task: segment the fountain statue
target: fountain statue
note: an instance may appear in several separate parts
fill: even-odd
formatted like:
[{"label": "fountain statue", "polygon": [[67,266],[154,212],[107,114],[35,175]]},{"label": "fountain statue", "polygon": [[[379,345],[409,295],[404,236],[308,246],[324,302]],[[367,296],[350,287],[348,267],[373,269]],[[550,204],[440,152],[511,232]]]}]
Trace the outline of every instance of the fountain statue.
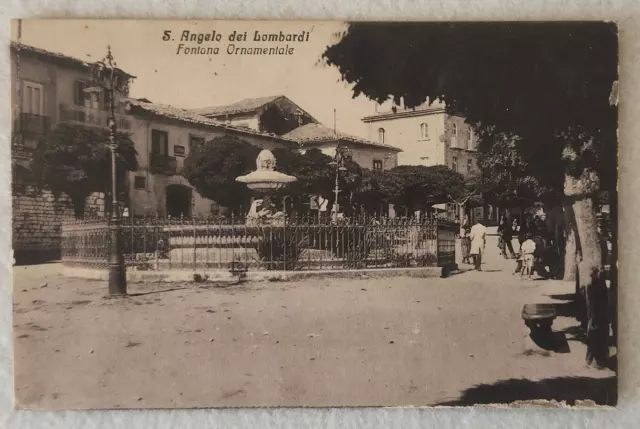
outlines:
[{"label": "fountain statue", "polygon": [[297,180],[296,177],[275,171],[276,163],[275,157],[271,151],[265,149],[261,151],[256,160],[256,170],[244,176],[237,177],[236,181],[247,184],[248,188],[256,192],[259,195],[254,200],[246,220],[247,225],[267,224],[272,225],[284,222],[284,213],[276,211],[275,207],[269,196],[265,195],[267,191],[278,189],[286,184]]}]

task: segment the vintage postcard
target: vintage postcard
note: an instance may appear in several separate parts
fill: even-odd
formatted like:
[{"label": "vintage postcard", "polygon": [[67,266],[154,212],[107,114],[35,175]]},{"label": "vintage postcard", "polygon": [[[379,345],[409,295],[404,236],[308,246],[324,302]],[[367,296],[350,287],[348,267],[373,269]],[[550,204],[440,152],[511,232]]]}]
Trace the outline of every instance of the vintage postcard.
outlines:
[{"label": "vintage postcard", "polygon": [[11,76],[15,392],[17,408],[37,410],[224,407],[408,407],[485,405],[616,406],[617,396],[617,132],[618,41],[616,24],[604,22],[383,23],[290,21],[68,20],[13,20],[10,44]]}]

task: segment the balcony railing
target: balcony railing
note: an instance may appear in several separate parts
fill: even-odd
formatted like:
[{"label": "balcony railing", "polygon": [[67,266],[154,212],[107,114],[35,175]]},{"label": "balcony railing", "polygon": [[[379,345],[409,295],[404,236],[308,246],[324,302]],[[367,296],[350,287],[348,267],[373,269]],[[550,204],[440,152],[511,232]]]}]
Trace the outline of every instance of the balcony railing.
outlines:
[{"label": "balcony railing", "polygon": [[47,116],[28,113],[21,113],[19,119],[16,121],[14,126],[16,131],[20,131],[24,136],[35,136],[44,135],[50,130],[50,118]]},{"label": "balcony railing", "polygon": [[[60,123],[76,123],[103,128],[107,128],[109,123],[109,111],[92,108],[77,105],[63,104],[60,107]],[[131,122],[125,115],[115,114],[118,131],[131,131]]]},{"label": "balcony railing", "polygon": [[175,175],[177,172],[177,161],[175,157],[164,155],[156,155],[152,154],[150,158],[150,171],[152,174]]}]

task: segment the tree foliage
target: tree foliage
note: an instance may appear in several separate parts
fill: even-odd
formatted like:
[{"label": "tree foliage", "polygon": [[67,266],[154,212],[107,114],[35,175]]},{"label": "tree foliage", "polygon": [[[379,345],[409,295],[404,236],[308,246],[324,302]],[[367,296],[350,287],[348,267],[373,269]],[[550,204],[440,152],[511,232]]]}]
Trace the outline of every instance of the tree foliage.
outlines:
[{"label": "tree foliage", "polygon": [[184,161],[183,175],[201,196],[212,200],[224,207],[236,212],[243,208],[248,210],[251,197],[250,189],[244,184],[235,181],[237,177],[247,174],[256,169],[256,159],[261,149],[243,140],[233,136],[225,135],[213,139],[193,149]]},{"label": "tree foliage", "polygon": [[362,169],[362,174],[359,186],[354,190],[353,197],[353,203],[358,206],[362,207],[366,213],[377,213],[382,207],[392,203],[397,195],[401,194],[402,190],[402,183],[399,176],[389,171],[374,171],[366,169]]},{"label": "tree foliage", "polygon": [[561,196],[564,176],[559,156],[549,156],[544,164],[542,160],[526,159],[518,146],[521,142],[519,136],[500,133],[495,133],[490,129],[484,129],[477,132],[479,143],[479,154],[478,163],[482,171],[481,182],[482,192],[487,202],[502,207],[527,207],[538,201],[557,202]]},{"label": "tree foliage", "polygon": [[317,195],[326,198],[330,198],[332,188],[330,178],[332,174],[331,165],[332,158],[324,154],[318,149],[314,148],[307,150],[304,154],[290,149],[278,148],[273,151],[277,165],[277,170],[296,177],[296,181],[286,185],[285,187],[276,192],[276,200],[282,201],[286,195],[290,200],[291,206],[298,212],[302,212],[307,211],[311,196]]},{"label": "tree foliage", "polygon": [[430,210],[433,205],[450,202],[460,198],[465,193],[465,181],[462,175],[442,165],[430,166],[396,166],[389,173],[394,176],[399,183],[400,191],[392,196],[391,201],[396,206],[406,207],[409,211],[422,210]]},{"label": "tree foliage", "polygon": [[[109,131],[101,129],[64,124],[60,124],[39,141],[31,165],[32,177],[38,186],[49,189],[55,194],[66,193],[72,200],[77,216],[83,216],[86,197],[93,192],[102,192],[109,193],[111,189],[111,151],[109,147]],[[116,165],[118,189],[122,190],[126,189],[125,184],[126,172],[137,170],[137,162],[134,144],[127,134],[116,133],[117,150]]]},{"label": "tree foliage", "polygon": [[384,102],[390,98],[409,107],[417,106],[427,101],[443,100],[450,113],[461,114],[470,123],[480,127],[490,126],[492,133],[519,135],[518,146],[528,164],[560,158],[559,154],[569,138],[582,135],[593,137],[593,144],[585,147],[581,138],[572,138],[579,155],[573,162],[575,175],[586,165],[595,165],[603,179],[603,187],[615,187],[615,163],[617,119],[617,109],[609,103],[612,87],[618,76],[617,61],[618,56],[617,35],[615,23],[458,23],[402,24],[356,23],[351,25],[342,39],[326,49],[323,56],[328,64],[336,66],[345,80],[353,85],[354,97],[362,93],[375,101]]},{"label": "tree foliage", "polygon": [[[358,212],[362,209],[368,213],[378,212],[381,207],[390,203],[400,206],[409,207],[413,210],[428,209],[434,204],[448,202],[455,198],[460,198],[464,192],[464,179],[461,175],[443,166],[424,167],[420,166],[401,166],[388,171],[374,171],[363,168],[348,158],[338,177],[340,191],[339,200],[341,210],[348,215]],[[319,196],[330,201],[329,211],[335,199],[336,166],[332,163],[333,159],[316,148],[311,148],[303,154],[287,149],[277,149],[273,151],[276,158],[279,171],[295,176],[298,180],[288,185],[277,192],[276,200],[281,200],[286,194],[296,211],[306,211],[305,206],[313,196]]]}]

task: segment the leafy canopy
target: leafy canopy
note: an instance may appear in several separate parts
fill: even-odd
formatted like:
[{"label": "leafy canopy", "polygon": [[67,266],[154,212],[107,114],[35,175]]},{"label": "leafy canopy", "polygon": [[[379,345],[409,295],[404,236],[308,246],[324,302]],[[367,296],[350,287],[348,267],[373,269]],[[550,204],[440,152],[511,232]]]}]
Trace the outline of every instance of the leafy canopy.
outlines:
[{"label": "leafy canopy", "polygon": [[[521,23],[388,23],[353,23],[339,41],[325,50],[323,57],[328,64],[337,67],[343,79],[353,85],[354,97],[363,94],[379,103],[391,99],[408,107],[414,107],[429,101],[441,100],[445,102],[449,113],[459,114],[481,131],[520,136],[516,147],[534,175],[538,177],[548,158],[563,161],[575,175],[587,167],[595,167],[603,180],[603,187],[615,187],[617,108],[609,104],[612,88],[618,77],[618,50],[616,25],[611,23]],[[570,143],[577,155],[569,160],[562,156],[563,147]]]},{"label": "leafy canopy", "polygon": [[[39,141],[34,157],[31,163],[32,176],[37,185],[49,189],[56,194],[66,193],[72,200],[78,216],[83,214],[85,198],[93,192],[109,192],[111,188],[111,151],[109,147],[109,134],[108,130],[66,124],[60,124]],[[135,171],[137,167],[136,152],[132,141],[127,134],[117,133],[116,138],[117,149],[116,158],[118,189],[123,190],[127,171]]]},{"label": "leafy canopy", "polygon": [[409,208],[409,210],[428,210],[435,204],[446,203],[461,198],[465,191],[465,181],[462,175],[442,165],[430,166],[405,166],[397,166],[390,171],[390,175],[394,176],[399,183],[400,192],[395,193],[391,198],[391,202],[395,205]]},{"label": "leafy canopy", "polygon": [[256,159],[261,149],[239,138],[227,134],[213,139],[205,144],[194,147],[184,162],[183,175],[200,195],[236,212],[243,207],[248,210],[251,196],[250,191],[245,184],[236,181],[236,177],[248,174],[256,168]]}]

